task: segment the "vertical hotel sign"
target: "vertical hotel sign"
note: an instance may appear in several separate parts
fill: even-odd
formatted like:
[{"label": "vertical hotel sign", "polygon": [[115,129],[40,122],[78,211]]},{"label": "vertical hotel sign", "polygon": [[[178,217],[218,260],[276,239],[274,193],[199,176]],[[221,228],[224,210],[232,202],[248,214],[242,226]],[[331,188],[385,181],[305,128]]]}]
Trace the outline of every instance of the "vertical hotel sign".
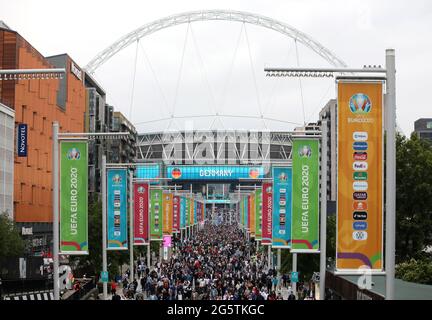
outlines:
[{"label": "vertical hotel sign", "polygon": [[292,207],[291,238],[292,245],[291,252],[317,253],[319,250],[319,141],[316,139],[293,139],[292,166],[293,171],[292,184],[293,193],[292,198]]},{"label": "vertical hotel sign", "polygon": [[292,195],[292,167],[273,167],[273,203],[272,232],[272,247],[279,248],[291,248],[291,217]]},{"label": "vertical hotel sign", "polygon": [[272,211],[273,213],[272,206],[272,183],[263,183],[262,188],[262,241],[262,245],[271,245],[272,239]]},{"label": "vertical hotel sign", "polygon": [[162,190],[154,189],[150,191],[150,237],[153,242],[153,240],[162,241],[162,220],[163,220],[161,215],[162,209],[161,210],[162,204]]},{"label": "vertical hotel sign", "polygon": [[337,271],[346,272],[355,271],[364,266],[372,270],[379,272],[383,270],[383,119],[383,83],[379,81],[366,81],[362,82],[338,81],[338,190],[337,213],[337,252],[336,267]]},{"label": "vertical hotel sign", "polygon": [[134,245],[143,245],[148,243],[149,237],[149,223],[148,225],[149,217],[148,213],[149,191],[149,184],[145,183],[135,183],[134,186]]},{"label": "vertical hotel sign", "polygon": [[108,247],[109,250],[127,250],[127,185],[128,187],[127,178],[127,169],[107,169],[107,176],[107,217],[108,231],[107,229]]},{"label": "vertical hotel sign", "polygon": [[18,157],[27,157],[28,151],[28,147],[27,143],[28,137],[28,125],[23,123],[18,124],[17,133],[17,153]]},{"label": "vertical hotel sign", "polygon": [[87,142],[72,141],[68,142],[61,142],[60,171],[60,252],[63,254],[77,255],[84,254],[88,254],[88,216],[87,212],[88,206],[88,193],[87,189],[88,179],[88,151]]}]

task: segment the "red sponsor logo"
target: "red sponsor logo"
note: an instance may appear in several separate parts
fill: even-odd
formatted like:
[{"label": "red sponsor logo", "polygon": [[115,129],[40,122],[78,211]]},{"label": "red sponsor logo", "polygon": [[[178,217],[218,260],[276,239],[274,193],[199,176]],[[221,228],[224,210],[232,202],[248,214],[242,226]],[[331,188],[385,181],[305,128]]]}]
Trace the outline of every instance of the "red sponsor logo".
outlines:
[{"label": "red sponsor logo", "polygon": [[362,211],[367,210],[367,202],[363,201],[355,201],[353,204],[353,209],[357,211]]},{"label": "red sponsor logo", "polygon": [[353,156],[354,160],[358,160],[363,161],[367,160],[368,156],[366,152],[355,152]]}]

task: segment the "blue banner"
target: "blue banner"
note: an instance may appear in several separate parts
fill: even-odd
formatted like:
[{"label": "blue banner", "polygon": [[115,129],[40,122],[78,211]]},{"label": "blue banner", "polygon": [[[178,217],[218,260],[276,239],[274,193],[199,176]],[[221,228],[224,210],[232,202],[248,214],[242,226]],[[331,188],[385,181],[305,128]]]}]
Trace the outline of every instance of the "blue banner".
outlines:
[{"label": "blue banner", "polygon": [[180,197],[180,228],[183,228],[183,230],[186,226],[186,200],[184,197]]},{"label": "blue banner", "polygon": [[28,150],[27,143],[28,132],[28,128],[27,124],[19,124],[17,130],[17,153],[18,157],[27,157]]},{"label": "blue banner", "polygon": [[265,172],[263,167],[259,166],[167,166],[166,171],[166,177],[175,180],[237,180],[241,178],[244,179],[259,179],[264,177]]},{"label": "blue banner", "polygon": [[291,248],[291,224],[292,202],[292,167],[273,167],[272,171],[273,183],[273,206],[272,229],[272,247],[281,248]]},{"label": "blue banner", "polygon": [[128,184],[127,177],[127,169],[107,169],[107,223],[108,227],[107,234],[107,241],[108,239],[107,249],[112,250],[128,250],[127,231],[127,188]]}]

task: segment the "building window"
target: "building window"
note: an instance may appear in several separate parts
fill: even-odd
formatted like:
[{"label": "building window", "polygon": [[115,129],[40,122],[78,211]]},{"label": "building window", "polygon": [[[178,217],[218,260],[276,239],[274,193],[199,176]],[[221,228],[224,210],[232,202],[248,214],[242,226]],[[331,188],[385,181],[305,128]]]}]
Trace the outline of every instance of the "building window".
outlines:
[{"label": "building window", "polygon": [[428,129],[432,129],[432,121],[430,121],[426,123],[427,130]]}]

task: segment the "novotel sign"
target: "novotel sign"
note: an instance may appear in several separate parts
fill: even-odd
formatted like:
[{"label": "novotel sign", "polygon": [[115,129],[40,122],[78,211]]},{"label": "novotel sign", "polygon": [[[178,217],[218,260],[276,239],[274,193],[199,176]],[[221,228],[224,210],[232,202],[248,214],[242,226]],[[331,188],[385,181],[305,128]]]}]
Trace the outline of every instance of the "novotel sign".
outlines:
[{"label": "novotel sign", "polygon": [[250,179],[260,179],[264,177],[264,168],[260,166],[168,166],[166,169],[166,177],[175,180],[227,180]]},{"label": "novotel sign", "polygon": [[27,157],[28,150],[27,143],[28,128],[27,124],[18,124],[17,133],[17,153],[18,157]]}]

